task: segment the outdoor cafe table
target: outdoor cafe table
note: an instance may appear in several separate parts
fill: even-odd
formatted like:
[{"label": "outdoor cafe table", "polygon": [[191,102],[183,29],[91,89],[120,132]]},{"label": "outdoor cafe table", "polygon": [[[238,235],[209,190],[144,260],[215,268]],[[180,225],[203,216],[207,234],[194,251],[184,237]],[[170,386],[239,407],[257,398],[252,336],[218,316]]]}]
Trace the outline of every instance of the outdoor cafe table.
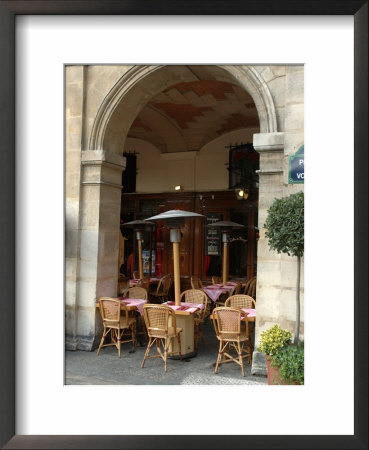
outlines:
[{"label": "outdoor cafe table", "polygon": [[[134,287],[137,286],[137,285],[140,280],[141,279],[130,279],[129,282],[130,287]],[[162,277],[151,277],[150,280],[150,284],[158,284],[161,278]]]},{"label": "outdoor cafe table", "polygon": [[216,284],[210,285],[203,287],[203,290],[207,295],[213,302],[216,302],[222,293],[230,292],[236,285],[237,283],[232,282],[228,282],[226,285],[220,284]]},{"label": "outdoor cafe table", "polygon": [[[180,335],[181,341],[181,350],[182,358],[189,358],[194,356],[197,354],[194,350],[194,313],[199,310],[204,308],[204,304],[188,303],[182,302],[180,306],[176,306],[173,301],[162,303],[174,310],[176,318],[176,324],[177,328],[182,328],[183,330]],[[170,352],[178,352],[178,345],[176,339],[172,339],[169,349]],[[171,358],[178,359],[179,355]]]}]

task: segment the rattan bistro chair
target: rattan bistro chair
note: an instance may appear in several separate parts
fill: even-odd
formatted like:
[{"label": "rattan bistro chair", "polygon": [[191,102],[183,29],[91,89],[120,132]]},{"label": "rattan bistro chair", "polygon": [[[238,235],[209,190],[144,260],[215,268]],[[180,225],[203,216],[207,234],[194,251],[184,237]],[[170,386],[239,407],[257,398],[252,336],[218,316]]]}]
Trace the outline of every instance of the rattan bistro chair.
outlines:
[{"label": "rattan bistro chair", "polygon": [[190,280],[192,289],[202,289],[203,287],[202,283],[200,278],[196,276],[191,276],[191,278]]},{"label": "rattan bistro chair", "polygon": [[255,301],[251,296],[240,294],[236,295],[233,295],[227,298],[225,305],[226,307],[239,308],[255,309],[256,307]]},{"label": "rattan bistro chair", "polygon": [[127,289],[125,292],[125,297],[129,298],[138,299],[143,299],[147,300],[148,297],[147,290],[142,287],[134,287]]},{"label": "rattan bistro chair", "polygon": [[145,289],[146,289],[147,292],[149,292],[150,286],[150,279],[149,277],[145,277],[141,279],[137,282],[137,287],[141,287]]},{"label": "rattan bistro chair", "polygon": [[149,295],[150,301],[156,303],[162,303],[169,300],[169,292],[173,282],[173,279],[171,275],[164,275],[160,280],[158,284],[157,288],[154,292],[150,292]]},{"label": "rattan bistro chair", "polygon": [[[236,308],[220,307],[213,310],[212,318],[215,331],[217,338],[219,341],[219,351],[215,369],[215,373],[218,373],[219,365],[230,362],[234,362],[241,366],[242,375],[245,376],[243,360],[246,356],[250,365],[252,353],[248,329],[248,321],[246,316],[245,321],[246,325],[245,329],[241,330],[241,310]],[[230,351],[235,351],[236,355],[232,356]]]},{"label": "rattan bistro chair", "polygon": [[194,313],[194,347],[196,352],[198,348],[198,342],[200,334],[204,343],[204,340],[202,326],[207,316],[210,312],[208,306],[208,298],[206,294],[202,290],[194,289],[190,289],[181,293],[180,300],[182,302],[199,304],[203,304],[205,308]]},{"label": "rattan bistro chair", "polygon": [[253,277],[247,281],[245,285],[243,290],[243,294],[251,296],[255,301],[256,299],[256,277]]},{"label": "rattan bistro chair", "polygon": [[[167,370],[167,356],[174,356],[174,352],[169,353],[169,346],[172,340],[176,337],[178,345],[178,353],[181,361],[182,360],[181,349],[181,344],[180,333],[182,332],[182,328],[177,328],[174,310],[165,305],[147,304],[143,308],[144,314],[144,318],[149,338],[148,345],[141,366],[143,369],[146,359],[152,358],[163,358],[165,373]],[[156,355],[149,356],[150,351],[154,343],[156,343]],[[163,347],[163,353],[160,347],[161,344]]]},{"label": "rattan bistro chair", "polygon": [[222,278],[219,276],[212,276],[212,284],[218,284],[222,283]]},{"label": "rattan bistro chair", "polygon": [[[103,333],[97,353],[98,356],[102,347],[113,346],[117,346],[119,358],[121,354],[121,343],[133,342],[136,347],[136,340],[135,336],[136,332],[136,318],[130,316],[125,305],[121,303],[118,299],[107,297],[103,297],[99,299],[99,307],[103,325]],[[111,342],[104,344],[105,338],[110,332]],[[129,332],[130,338],[122,341],[122,338],[127,335],[127,331]]]}]

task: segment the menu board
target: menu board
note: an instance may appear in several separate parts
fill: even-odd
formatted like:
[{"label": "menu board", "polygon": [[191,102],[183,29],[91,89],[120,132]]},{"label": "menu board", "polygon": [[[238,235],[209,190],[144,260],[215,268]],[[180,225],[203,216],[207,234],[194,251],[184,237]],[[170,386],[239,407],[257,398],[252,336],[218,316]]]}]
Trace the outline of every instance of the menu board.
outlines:
[{"label": "menu board", "polygon": [[[219,230],[208,228],[206,226],[205,242],[205,255],[221,255],[221,233]],[[206,225],[210,225],[211,224],[222,220],[222,214],[218,213],[207,213],[206,216]]]}]

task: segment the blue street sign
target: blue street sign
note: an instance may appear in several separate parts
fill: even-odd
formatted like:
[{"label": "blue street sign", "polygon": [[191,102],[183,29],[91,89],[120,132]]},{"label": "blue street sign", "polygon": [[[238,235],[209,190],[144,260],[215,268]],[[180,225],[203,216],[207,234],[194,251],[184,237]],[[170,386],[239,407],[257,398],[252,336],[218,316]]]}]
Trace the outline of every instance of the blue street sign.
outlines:
[{"label": "blue street sign", "polygon": [[291,184],[304,183],[304,145],[302,145],[297,151],[295,155],[289,157],[289,166],[288,183]]}]

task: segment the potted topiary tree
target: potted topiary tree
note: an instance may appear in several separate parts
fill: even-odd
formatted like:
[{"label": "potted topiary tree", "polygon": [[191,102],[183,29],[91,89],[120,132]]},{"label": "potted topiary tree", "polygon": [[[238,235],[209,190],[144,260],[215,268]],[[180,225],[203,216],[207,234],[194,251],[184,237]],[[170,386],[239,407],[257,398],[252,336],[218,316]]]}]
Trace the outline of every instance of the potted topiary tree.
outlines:
[{"label": "potted topiary tree", "polygon": [[279,253],[283,253],[297,257],[297,271],[296,294],[296,316],[295,327],[294,344],[297,345],[299,340],[300,326],[300,284],[301,258],[304,253],[304,196],[303,192],[299,192],[286,197],[274,200],[267,213],[267,217],[264,226],[268,240],[269,247]]}]

